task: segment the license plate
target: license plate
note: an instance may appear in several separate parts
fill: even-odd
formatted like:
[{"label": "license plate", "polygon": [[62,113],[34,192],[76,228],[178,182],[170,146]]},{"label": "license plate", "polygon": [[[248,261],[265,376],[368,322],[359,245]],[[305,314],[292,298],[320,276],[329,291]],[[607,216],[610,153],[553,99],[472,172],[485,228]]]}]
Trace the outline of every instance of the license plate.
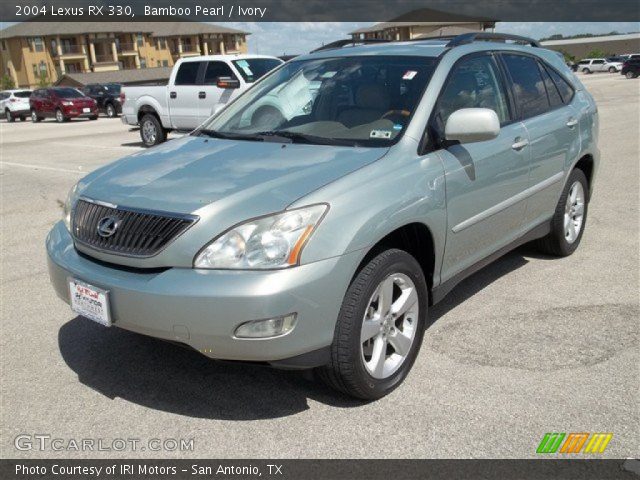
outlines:
[{"label": "license plate", "polygon": [[112,325],[110,315],[108,297],[108,291],[96,287],[73,278],[68,278],[69,283],[71,304],[71,309],[76,313],[107,327]]},{"label": "license plate", "polygon": [[83,107],[83,112],[85,113],[89,113],[91,111],[90,108],[86,107],[84,109]]}]

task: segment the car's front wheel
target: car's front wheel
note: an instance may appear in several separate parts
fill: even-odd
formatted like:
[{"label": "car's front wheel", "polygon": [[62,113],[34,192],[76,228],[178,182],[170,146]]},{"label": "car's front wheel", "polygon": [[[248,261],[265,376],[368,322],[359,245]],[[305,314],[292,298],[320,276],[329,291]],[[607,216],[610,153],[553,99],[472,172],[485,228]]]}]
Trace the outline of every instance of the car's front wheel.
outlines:
[{"label": "car's front wheel", "polygon": [[609,73],[615,73],[617,71],[615,67],[609,67],[609,70],[608,68]]},{"label": "car's front wheel", "polygon": [[61,109],[56,109],[55,114],[55,118],[58,123],[62,123],[66,121],[67,121],[67,119]]},{"label": "car's front wheel", "polygon": [[160,122],[156,116],[151,114],[145,114],[140,122],[140,136],[145,146],[150,147],[166,141],[166,134]]},{"label": "car's front wheel", "polygon": [[34,110],[32,110],[31,113],[31,119],[33,123],[38,123],[41,119],[42,118],[38,116],[36,111]]},{"label": "car's front wheel", "polygon": [[636,77],[638,75],[631,71],[627,71],[625,75],[626,78],[628,79],[632,79]]},{"label": "car's front wheel", "polygon": [[417,357],[423,338],[427,313],[428,297],[427,285],[421,267],[414,257],[401,249],[389,249],[377,255],[366,264],[355,277],[345,295],[335,329],[330,363],[318,370],[320,378],[331,387],[358,398],[368,400],[378,399],[388,394],[404,380]]},{"label": "car's front wheel", "polygon": [[114,118],[117,114],[115,107],[114,108],[113,104],[109,103],[106,108],[106,113],[109,118]]},{"label": "car's front wheel", "polygon": [[551,232],[545,237],[537,241],[538,248],[545,253],[558,256],[567,256],[572,254],[577,248],[580,243],[586,224],[588,205],[588,181],[582,170],[574,169],[571,173],[559,200],[551,224]]}]

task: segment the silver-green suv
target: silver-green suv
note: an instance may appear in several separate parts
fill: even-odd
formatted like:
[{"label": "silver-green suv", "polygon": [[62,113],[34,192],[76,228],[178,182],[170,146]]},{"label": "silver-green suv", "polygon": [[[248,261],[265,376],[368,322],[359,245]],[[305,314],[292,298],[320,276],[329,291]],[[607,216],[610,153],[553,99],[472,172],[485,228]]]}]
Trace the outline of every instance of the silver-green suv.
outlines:
[{"label": "silver-green suv", "polygon": [[54,226],[47,239],[51,281],[59,296],[78,314],[100,323],[182,343],[212,358],[267,363],[280,368],[315,368],[322,379],[339,390],[364,399],[380,398],[402,383],[418,355],[429,309],[466,276],[519,244],[535,240],[544,252],[560,256],[570,255],[580,243],[599,155],[597,147],[598,115],[593,99],[557,54],[519,37],[478,33],[449,38],[355,46],[336,43],[282,65],[188,136],[114,162],[87,175],[70,192],[63,221]]}]

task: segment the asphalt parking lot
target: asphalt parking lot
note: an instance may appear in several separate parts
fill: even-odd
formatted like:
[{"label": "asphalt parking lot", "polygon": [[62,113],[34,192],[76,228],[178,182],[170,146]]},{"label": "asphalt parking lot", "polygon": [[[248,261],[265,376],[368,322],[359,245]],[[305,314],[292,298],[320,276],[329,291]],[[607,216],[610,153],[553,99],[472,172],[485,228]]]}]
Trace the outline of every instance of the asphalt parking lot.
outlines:
[{"label": "asphalt parking lot", "polygon": [[[114,328],[107,329],[74,315],[49,287],[44,240],[49,228],[61,217],[61,205],[70,187],[84,174],[101,165],[142,149],[139,136],[116,120],[102,117],[97,121],[0,123],[1,249],[2,253],[0,342],[1,422],[0,454],[3,458],[216,457],[383,458],[472,458],[532,457],[545,432],[613,432],[605,457],[637,457],[640,452],[640,387],[639,236],[640,80],[625,80],[621,75],[597,74],[581,77],[600,105],[602,162],[582,244],[574,255],[563,260],[541,256],[525,245],[464,282],[430,313],[431,321],[419,358],[405,383],[388,397],[368,405],[342,397],[302,374],[243,365],[212,362],[194,352]],[[43,434],[64,439],[111,439],[194,438],[194,451],[17,451],[13,441],[18,434]]]}]

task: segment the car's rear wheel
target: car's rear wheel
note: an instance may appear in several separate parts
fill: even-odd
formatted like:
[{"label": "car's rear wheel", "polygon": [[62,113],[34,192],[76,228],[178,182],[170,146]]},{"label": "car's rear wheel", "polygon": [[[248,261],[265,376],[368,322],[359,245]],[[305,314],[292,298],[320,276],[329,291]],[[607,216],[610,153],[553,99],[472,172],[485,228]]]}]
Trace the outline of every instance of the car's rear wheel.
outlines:
[{"label": "car's rear wheel", "polygon": [[7,122],[13,122],[15,121],[15,117],[14,117],[9,109],[6,109],[5,111],[5,115]]},{"label": "car's rear wheel", "polygon": [[140,122],[140,136],[145,146],[150,147],[166,141],[166,133],[156,116],[151,114],[145,114]]},{"label": "car's rear wheel", "polygon": [[115,107],[112,105],[114,104],[108,103],[106,107],[106,113],[109,118],[111,118],[115,117],[117,113]]},{"label": "car's rear wheel", "polygon": [[96,120],[98,119],[98,115],[93,115],[95,116],[91,116],[90,115],[89,120]]},{"label": "car's rear wheel", "polygon": [[32,110],[31,113],[31,119],[33,123],[38,123],[40,120],[41,122],[41,117],[38,116],[36,111],[34,110]]},{"label": "car's rear wheel", "polygon": [[20,121],[23,121],[23,123],[26,119],[26,117],[24,116],[20,116]]},{"label": "car's rear wheel", "polygon": [[67,119],[61,109],[60,110],[59,108],[55,110],[55,118],[58,123],[62,123],[66,121],[67,121]]},{"label": "car's rear wheel", "polygon": [[580,243],[586,224],[588,205],[588,183],[585,175],[582,170],[574,169],[570,175],[558,203],[552,220],[551,231],[547,236],[537,241],[538,248],[545,253],[558,256],[567,256],[572,254],[577,248]]},{"label": "car's rear wheel", "polygon": [[637,75],[636,73],[629,71],[627,71],[625,75],[626,78],[628,79],[632,79],[636,77]]},{"label": "car's rear wheel", "polygon": [[404,380],[411,368],[419,351],[424,333],[427,312],[428,298],[427,286],[421,267],[413,256],[402,250],[390,249],[377,255],[362,268],[352,282],[344,298],[336,325],[329,364],[318,369],[319,377],[331,387],[358,398],[368,400],[378,399],[388,394]]},{"label": "car's rear wheel", "polygon": [[583,68],[582,72],[585,74],[590,74],[591,72],[589,68]]}]

